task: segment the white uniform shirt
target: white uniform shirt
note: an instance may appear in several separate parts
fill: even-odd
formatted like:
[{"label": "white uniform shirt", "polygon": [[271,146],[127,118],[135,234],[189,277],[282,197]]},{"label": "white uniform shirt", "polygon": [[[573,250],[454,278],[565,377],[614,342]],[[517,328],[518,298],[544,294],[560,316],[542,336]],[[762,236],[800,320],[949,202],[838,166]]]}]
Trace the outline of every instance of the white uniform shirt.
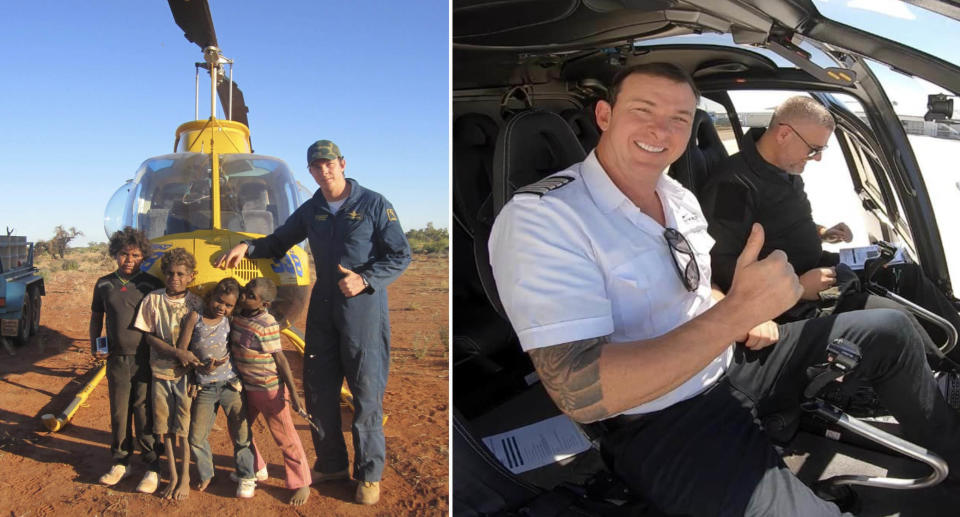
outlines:
[{"label": "white uniform shirt", "polygon": [[[660,337],[712,307],[709,252],[714,242],[707,232],[707,223],[695,197],[674,180],[662,174],[656,188],[663,206],[667,225],[682,233],[695,251],[701,281],[695,292],[688,292],[678,274],[660,224],[642,212],[615,186],[591,151],[586,160],[554,175],[572,178],[569,182],[542,195],[517,193],[496,218],[489,242],[490,259],[501,301],[525,351],[538,348],[609,335],[612,343]],[[717,381],[732,361],[732,345],[690,379],[661,397],[623,413],[638,414],[659,410],[698,394]],[[676,254],[681,267],[687,264],[687,256]]]}]

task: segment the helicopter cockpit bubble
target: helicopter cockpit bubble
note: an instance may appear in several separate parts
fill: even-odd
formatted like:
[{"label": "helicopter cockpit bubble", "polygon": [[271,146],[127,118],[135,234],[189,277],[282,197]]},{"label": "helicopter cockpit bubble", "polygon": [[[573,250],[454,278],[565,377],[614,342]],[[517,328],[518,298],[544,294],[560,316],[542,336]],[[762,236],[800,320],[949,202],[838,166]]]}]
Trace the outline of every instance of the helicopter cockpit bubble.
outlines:
[{"label": "helicopter cockpit bubble", "polygon": [[[107,207],[105,215],[105,229],[108,234],[127,225],[143,230],[150,239],[170,234],[212,228],[210,156],[202,153],[177,153],[148,159],[141,166],[134,178],[115,193]],[[301,193],[288,167],[283,161],[273,157],[248,154],[222,154],[221,158],[220,201],[222,227],[233,231],[263,235],[271,233],[296,210],[301,200]]]},{"label": "helicopter cockpit bubble", "polygon": [[129,221],[132,213],[130,201],[132,188],[131,187],[132,180],[128,180],[126,183],[116,190],[109,200],[105,209],[104,220],[104,229],[108,238],[115,232],[121,230],[124,226],[129,225]]}]

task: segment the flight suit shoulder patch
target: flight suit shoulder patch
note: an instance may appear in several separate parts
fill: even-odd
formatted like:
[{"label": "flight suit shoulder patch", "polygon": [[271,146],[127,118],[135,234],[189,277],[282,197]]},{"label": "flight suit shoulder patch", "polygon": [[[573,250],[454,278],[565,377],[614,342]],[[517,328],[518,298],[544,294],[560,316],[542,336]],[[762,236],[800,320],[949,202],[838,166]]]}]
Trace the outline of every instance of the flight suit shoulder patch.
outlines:
[{"label": "flight suit shoulder patch", "polygon": [[514,195],[527,194],[532,194],[541,197],[551,191],[561,188],[574,180],[572,176],[557,175],[548,177],[534,183],[521,187],[515,191]]}]

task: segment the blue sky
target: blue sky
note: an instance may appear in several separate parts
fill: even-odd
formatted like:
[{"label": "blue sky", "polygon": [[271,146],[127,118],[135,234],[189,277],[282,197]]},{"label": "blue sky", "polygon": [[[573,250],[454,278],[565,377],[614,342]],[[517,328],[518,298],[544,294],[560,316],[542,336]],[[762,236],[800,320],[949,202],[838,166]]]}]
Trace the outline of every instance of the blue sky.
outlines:
[{"label": "blue sky", "polygon": [[[234,76],[247,102],[254,151],[284,159],[300,182],[313,191],[317,187],[305,168],[305,148],[316,139],[334,139],[347,159],[347,175],[391,199],[405,229],[449,226],[449,42],[447,2],[360,2],[306,1],[269,2],[209,0],[222,54],[235,61]],[[76,242],[105,241],[102,211],[111,195],[146,158],[171,152],[176,126],[194,118],[194,62],[202,61],[201,49],[184,38],[165,1],[80,0],[68,2],[42,1],[8,3],[0,39],[0,67],[5,73],[0,85],[0,223],[33,240],[49,238],[55,225],[75,226],[86,234]],[[209,114],[208,80],[201,74],[201,119]]]},{"label": "blue sky", "polygon": [[[949,18],[898,0],[815,0],[814,4],[822,14],[835,20],[910,46],[953,64],[960,63],[960,38],[957,34],[960,23]],[[926,111],[927,95],[933,93],[950,93],[940,87],[919,79],[910,78],[876,62],[871,62],[871,68],[883,85],[889,98],[896,103],[897,113],[922,116]],[[955,101],[955,114],[960,106],[960,102]]]}]

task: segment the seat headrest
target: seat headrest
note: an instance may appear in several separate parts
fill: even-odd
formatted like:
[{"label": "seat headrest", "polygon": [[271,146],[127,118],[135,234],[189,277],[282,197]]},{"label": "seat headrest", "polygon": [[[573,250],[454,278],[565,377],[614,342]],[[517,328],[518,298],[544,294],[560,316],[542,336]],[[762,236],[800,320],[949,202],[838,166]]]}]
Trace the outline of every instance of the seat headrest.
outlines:
[{"label": "seat headrest", "polygon": [[726,158],[728,154],[709,114],[702,110],[697,110],[694,126],[692,133],[692,140],[695,144],[703,153],[706,159],[708,169],[711,169]]},{"label": "seat headrest", "polygon": [[585,152],[589,152],[595,148],[599,140],[601,132],[596,124],[595,112],[594,108],[595,104],[591,103],[581,109],[573,109],[562,112],[561,115],[571,127]]},{"label": "seat headrest", "polygon": [[489,146],[492,148],[495,143],[499,128],[496,122],[490,117],[480,113],[468,113],[457,118],[453,123],[452,132],[454,144],[472,147],[484,147]]},{"label": "seat headrest", "polygon": [[493,174],[493,214],[497,214],[517,188],[535,182],[548,175],[566,168],[585,159],[586,154],[570,126],[557,114],[537,109],[522,112],[512,117],[500,131],[494,155]]},{"label": "seat headrest", "polygon": [[688,146],[683,154],[670,168],[669,175],[678,181],[686,188],[697,195],[717,165],[727,158],[728,154],[708,112],[698,109],[695,114]]},{"label": "seat headrest", "polygon": [[243,206],[250,205],[250,209],[265,209],[269,202],[269,196],[267,187],[264,183],[257,181],[244,183],[239,190],[239,197]]}]

